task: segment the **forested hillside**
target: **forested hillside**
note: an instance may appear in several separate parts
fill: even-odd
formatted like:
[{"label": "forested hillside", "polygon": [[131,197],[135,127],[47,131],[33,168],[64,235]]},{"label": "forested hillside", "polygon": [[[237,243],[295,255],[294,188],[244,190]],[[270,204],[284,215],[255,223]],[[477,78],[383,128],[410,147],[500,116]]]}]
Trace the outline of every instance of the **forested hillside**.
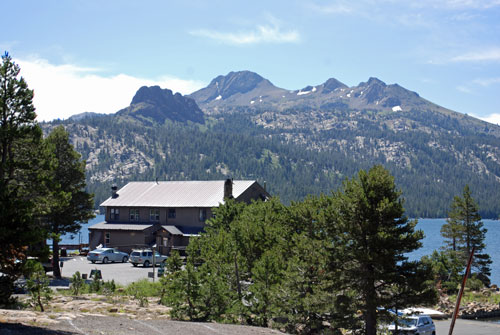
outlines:
[{"label": "forested hillside", "polygon": [[[131,180],[202,180],[227,178],[256,179],[285,203],[302,199],[310,194],[328,193],[338,188],[344,179],[352,176],[360,169],[367,169],[378,163],[389,169],[403,193],[407,215],[414,217],[445,217],[454,195],[459,194],[466,183],[470,185],[473,198],[478,201],[481,215],[486,218],[497,218],[500,213],[500,127],[438,106],[397,85],[387,85],[373,78],[352,89],[333,79],[319,86],[291,92],[289,100],[280,104],[280,95],[285,92],[258,75],[242,72],[218,77],[207,87],[184,99],[179,95],[156,87],[140,89],[129,108],[112,115],[85,115],[78,118],[41,124],[45,131],[61,123],[66,127],[76,148],[87,162],[87,188],[96,194],[96,206],[107,198],[111,184],[122,185]],[[256,99],[262,100],[261,106],[255,103]]]}]

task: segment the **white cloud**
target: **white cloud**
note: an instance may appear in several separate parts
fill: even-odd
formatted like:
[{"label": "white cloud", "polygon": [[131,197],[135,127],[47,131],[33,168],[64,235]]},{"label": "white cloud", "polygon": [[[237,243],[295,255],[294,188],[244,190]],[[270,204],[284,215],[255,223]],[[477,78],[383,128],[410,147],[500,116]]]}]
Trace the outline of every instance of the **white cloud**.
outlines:
[{"label": "white cloud", "polygon": [[500,6],[500,0],[415,0],[360,0],[356,1],[340,0],[329,1],[327,4],[316,2],[309,2],[305,6],[317,12],[325,14],[368,14],[378,10],[386,11],[390,8],[394,8],[405,11],[413,9],[434,10],[436,9],[454,11],[467,10],[486,10],[491,8]]},{"label": "white cloud", "polygon": [[500,0],[451,0],[439,1],[431,0],[431,3],[433,3],[437,6],[442,6],[447,8],[456,9],[486,9],[498,6],[500,6]]},{"label": "white cloud", "polygon": [[495,77],[497,78],[481,78],[473,80],[472,82],[476,84],[480,85],[484,87],[488,87],[492,85],[499,84],[500,84],[500,77]]},{"label": "white cloud", "polygon": [[113,113],[129,105],[136,91],[142,86],[158,85],[163,88],[167,88],[183,94],[189,94],[205,85],[200,82],[181,79],[169,76],[161,76],[157,78],[139,78],[124,74],[109,76],[99,75],[100,69],[82,67],[71,64],[54,65],[43,59],[34,59],[26,60],[16,59],[15,61],[21,68],[21,75],[26,79],[29,88],[35,90],[34,103],[38,117],[37,121],[48,121],[59,118],[64,119],[72,115],[84,112]]},{"label": "white cloud", "polygon": [[300,41],[300,34],[295,30],[283,31],[277,19],[270,19],[271,23],[263,25],[258,25],[255,29],[248,31],[243,31],[234,33],[232,32],[223,32],[203,29],[190,31],[190,34],[196,36],[204,37],[215,40],[222,43],[238,45],[265,43],[294,43]]},{"label": "white cloud", "polygon": [[494,124],[500,125],[500,113],[495,113],[485,116],[475,116],[478,118],[484,121]]},{"label": "white cloud", "polygon": [[464,93],[468,94],[472,94],[474,92],[468,88],[464,86],[457,86],[456,89],[461,92]]},{"label": "white cloud", "polygon": [[480,50],[464,54],[453,57],[451,60],[455,62],[470,62],[493,61],[500,61],[500,48],[492,48],[488,49]]},{"label": "white cloud", "polygon": [[316,3],[308,3],[307,6],[312,9],[318,12],[325,14],[347,14],[351,13],[355,10],[352,3],[345,1],[338,1],[336,2],[330,3],[325,5],[321,5]]}]

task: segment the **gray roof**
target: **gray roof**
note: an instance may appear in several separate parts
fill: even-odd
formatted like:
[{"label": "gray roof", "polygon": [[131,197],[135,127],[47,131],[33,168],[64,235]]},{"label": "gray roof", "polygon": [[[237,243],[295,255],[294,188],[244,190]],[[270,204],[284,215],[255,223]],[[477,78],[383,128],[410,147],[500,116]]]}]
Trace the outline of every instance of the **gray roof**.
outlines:
[{"label": "gray roof", "polygon": [[204,227],[179,226],[171,225],[162,225],[162,229],[163,228],[173,235],[192,236],[199,236],[200,234],[204,229]]},{"label": "gray roof", "polygon": [[123,223],[125,224],[117,223],[113,223],[101,222],[87,228],[90,230],[129,230],[142,231],[153,226],[152,224],[135,224]]},{"label": "gray roof", "polygon": [[170,234],[175,235],[183,235],[183,233],[174,225],[163,225],[162,227],[170,233]]},{"label": "gray roof", "polygon": [[[216,181],[173,181],[151,182],[130,182],[117,191],[118,197],[114,198],[110,197],[99,206],[152,207],[216,207],[224,203],[224,180]],[[243,180],[233,180],[233,197],[237,198],[246,190],[257,181],[251,180],[247,181]]]}]

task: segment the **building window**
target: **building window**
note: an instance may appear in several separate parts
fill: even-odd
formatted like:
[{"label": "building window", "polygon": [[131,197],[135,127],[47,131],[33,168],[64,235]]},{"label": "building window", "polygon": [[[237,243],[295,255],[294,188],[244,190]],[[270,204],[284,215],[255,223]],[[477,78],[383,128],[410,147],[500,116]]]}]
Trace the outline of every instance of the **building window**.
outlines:
[{"label": "building window", "polygon": [[160,213],[159,209],[150,209],[150,221],[159,222],[160,218]]},{"label": "building window", "polygon": [[110,219],[113,220],[119,220],[119,208],[111,208],[110,213]]},{"label": "building window", "polygon": [[169,208],[168,211],[168,218],[175,219],[176,217],[176,209],[174,208]]},{"label": "building window", "polygon": [[130,209],[130,221],[139,221],[139,209]]},{"label": "building window", "polygon": [[206,209],[204,208],[200,208],[199,213],[199,221],[202,222],[206,221],[207,215]]},{"label": "building window", "polygon": [[105,234],[105,245],[108,245],[110,242],[110,234],[111,233],[107,232]]}]

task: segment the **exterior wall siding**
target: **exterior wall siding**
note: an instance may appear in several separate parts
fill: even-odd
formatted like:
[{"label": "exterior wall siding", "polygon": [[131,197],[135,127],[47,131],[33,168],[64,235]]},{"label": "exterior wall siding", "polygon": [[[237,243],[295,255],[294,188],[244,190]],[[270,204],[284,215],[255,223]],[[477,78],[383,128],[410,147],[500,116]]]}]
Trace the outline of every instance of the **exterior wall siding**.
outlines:
[{"label": "exterior wall siding", "polygon": [[[130,210],[136,208],[132,207],[111,207],[119,209],[119,220],[111,220],[111,208],[106,208],[105,216],[106,222],[125,223],[153,223],[151,224],[159,223],[163,225],[167,224],[169,225],[192,226],[204,226],[204,221],[199,221],[199,212],[200,208],[196,207],[190,208],[175,208],[176,212],[176,218],[167,218],[169,208],[159,208],[160,212],[160,221],[150,221],[150,209],[158,209],[154,207],[147,207],[139,208],[139,221],[132,221],[130,218]],[[212,213],[211,208],[206,208],[207,219],[211,217]]]}]

